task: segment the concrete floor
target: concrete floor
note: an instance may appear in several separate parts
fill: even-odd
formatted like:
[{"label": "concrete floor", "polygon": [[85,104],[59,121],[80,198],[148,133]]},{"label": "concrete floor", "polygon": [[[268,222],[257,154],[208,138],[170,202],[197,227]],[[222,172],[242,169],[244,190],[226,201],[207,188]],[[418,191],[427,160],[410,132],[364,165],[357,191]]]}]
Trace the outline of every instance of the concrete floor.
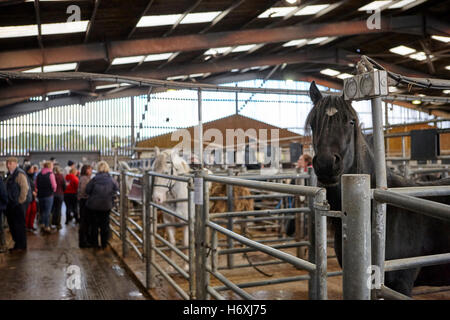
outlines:
[{"label": "concrete floor", "polygon": [[[27,232],[28,240],[28,250],[23,253],[0,253],[0,300],[14,300],[18,299],[29,300],[139,300],[146,299],[131,278],[120,265],[119,261],[109,247],[105,250],[85,249],[78,248],[78,226],[72,222],[58,231],[53,229],[50,235],[41,235],[38,231],[32,232]],[[8,246],[12,246],[11,240]]]}]

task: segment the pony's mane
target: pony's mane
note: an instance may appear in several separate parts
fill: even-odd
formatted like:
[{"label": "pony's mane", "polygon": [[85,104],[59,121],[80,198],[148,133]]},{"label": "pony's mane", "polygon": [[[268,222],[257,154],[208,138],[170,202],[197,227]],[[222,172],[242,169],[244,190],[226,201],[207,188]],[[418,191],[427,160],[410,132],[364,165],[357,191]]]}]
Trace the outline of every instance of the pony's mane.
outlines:
[{"label": "pony's mane", "polygon": [[[326,95],[321,98],[313,107],[307,117],[305,124],[305,134],[311,135],[313,127],[315,131],[315,135],[319,136],[322,134],[322,130],[328,126],[330,121],[344,124],[347,121],[353,119],[355,122],[354,129],[356,149],[356,154],[355,158],[356,162],[356,173],[361,173],[363,162],[366,157],[367,156],[373,159],[373,153],[362,132],[358,114],[351,105],[351,104],[344,100],[342,96]],[[337,109],[333,116],[328,116],[327,113],[332,108]]]}]

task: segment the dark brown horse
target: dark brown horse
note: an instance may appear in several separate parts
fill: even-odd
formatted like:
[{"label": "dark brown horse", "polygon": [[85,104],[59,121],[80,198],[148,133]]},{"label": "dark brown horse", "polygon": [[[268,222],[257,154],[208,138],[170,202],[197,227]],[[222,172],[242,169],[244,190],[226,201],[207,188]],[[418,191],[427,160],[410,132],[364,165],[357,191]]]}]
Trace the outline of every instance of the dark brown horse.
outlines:
[{"label": "dark brown horse", "polygon": [[[331,206],[331,210],[341,210],[341,189],[340,182],[342,174],[371,174],[371,188],[375,187],[375,181],[374,159],[371,147],[363,136],[356,111],[352,107],[342,96],[322,96],[313,81],[310,88],[310,96],[314,105],[307,118],[306,126],[312,130],[312,137],[315,154],[313,165],[320,185],[326,188],[328,200]],[[387,205],[386,221],[386,260],[444,253],[450,253],[450,222],[440,220]],[[439,286],[450,285],[450,264],[389,272],[385,276],[385,284],[389,287],[406,295],[410,295],[414,285],[434,285]],[[332,218],[331,222],[335,230],[335,249],[340,265],[342,260],[342,231],[341,220],[337,218]],[[404,178],[388,170],[387,175],[388,187],[403,187],[418,186],[419,184]],[[450,185],[450,178],[436,182],[420,183],[421,186],[426,185]],[[450,197],[434,197],[428,199],[444,203],[450,204]]]}]

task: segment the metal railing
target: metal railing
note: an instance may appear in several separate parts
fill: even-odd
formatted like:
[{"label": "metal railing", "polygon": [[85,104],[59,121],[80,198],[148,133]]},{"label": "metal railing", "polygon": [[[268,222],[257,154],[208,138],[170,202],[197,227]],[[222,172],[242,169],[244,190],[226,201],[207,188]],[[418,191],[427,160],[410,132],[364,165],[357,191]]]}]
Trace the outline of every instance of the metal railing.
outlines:
[{"label": "metal railing", "polygon": [[[220,292],[224,290],[230,290],[245,299],[254,299],[244,288],[272,284],[308,280],[309,299],[327,299],[327,277],[340,275],[340,272],[327,273],[327,238],[326,217],[320,214],[320,209],[326,198],[325,190],[314,186],[289,185],[262,181],[264,177],[253,179],[209,175],[203,171],[196,171],[195,176],[171,176],[149,171],[141,175],[122,172],[116,175],[120,182],[120,195],[119,210],[113,210],[111,227],[119,227],[119,231],[113,232],[121,241],[123,257],[128,256],[130,247],[145,264],[147,289],[155,287],[155,278],[158,273],[166,280],[183,299],[204,299],[212,297],[216,299],[226,299]],[[309,197],[310,207],[247,211],[243,212],[234,212],[231,205],[228,212],[216,214],[209,214],[209,186],[211,182],[223,183],[230,187],[227,198],[228,202],[232,193],[232,185],[273,192],[275,197],[281,197],[301,195]],[[234,225],[241,222],[283,218],[283,216],[301,213],[309,214],[309,241],[298,241],[292,237],[290,243],[272,244],[273,239],[251,239],[232,230]],[[308,271],[309,275],[240,283],[235,283],[218,270],[243,267],[274,264],[281,262],[290,264],[300,269]],[[188,218],[183,217],[176,211],[152,201],[153,185],[156,177],[184,182],[188,190],[188,199],[177,199],[188,202]],[[157,211],[178,218],[179,223],[162,225],[188,226],[189,242],[187,248],[172,244],[158,233]],[[132,177],[140,180],[142,188],[142,226],[131,220],[126,183],[126,177]],[[276,260],[244,265],[230,263],[230,257],[225,265],[219,263],[219,256],[233,257],[233,254],[258,251],[271,256]],[[280,250],[302,246],[309,246],[309,256],[306,260]],[[189,285],[184,287],[180,282],[180,277],[175,277],[164,269],[168,266],[172,267]],[[294,178],[310,179],[314,185],[315,175],[311,173],[300,175],[295,174]],[[211,287],[209,280],[212,275],[224,285]],[[276,180],[285,179],[287,176],[269,176],[264,179]],[[176,258],[172,259],[166,250],[176,253]],[[188,264],[188,269],[184,271],[179,262]],[[142,232],[142,237],[132,230],[131,226]],[[219,241],[219,234],[225,236],[226,240]],[[262,195],[252,195],[241,198],[257,197]],[[241,247],[236,247],[233,243],[240,243]]]}]

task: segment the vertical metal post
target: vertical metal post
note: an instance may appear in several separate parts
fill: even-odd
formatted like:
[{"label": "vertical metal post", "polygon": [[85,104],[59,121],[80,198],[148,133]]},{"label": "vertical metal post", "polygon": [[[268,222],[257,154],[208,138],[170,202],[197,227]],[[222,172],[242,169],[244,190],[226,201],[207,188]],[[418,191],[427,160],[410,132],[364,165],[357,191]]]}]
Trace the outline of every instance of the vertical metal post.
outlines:
[{"label": "vertical metal post", "polygon": [[[236,115],[239,114],[239,110],[238,97],[238,93],[236,90],[235,95],[235,113]],[[237,88],[237,83],[236,86]]]},{"label": "vertical metal post", "polygon": [[150,189],[149,178],[148,171],[144,170],[142,178],[142,231],[143,251],[143,255],[145,263],[147,264],[148,251],[148,247],[147,243],[148,241],[147,222],[149,219],[149,203],[150,193],[149,195]]},{"label": "vertical metal post", "polygon": [[[211,229],[207,227],[207,222],[209,222],[209,193],[208,182],[203,178],[203,210],[204,232],[204,246],[206,254],[202,256],[203,268],[202,272],[205,279],[204,282],[204,289],[206,294],[205,299],[209,299],[210,297],[209,292],[208,294],[207,288],[210,283],[210,275],[206,267],[208,266],[211,270],[211,260],[207,259],[209,254],[214,255],[214,253],[212,250],[212,244],[208,243],[211,236],[210,231]],[[207,172],[202,172],[203,175],[207,175]]]},{"label": "vertical metal post", "polygon": [[152,233],[152,224],[157,223],[153,219],[152,212],[152,208],[150,204],[153,191],[154,176],[149,177],[149,175],[147,171],[144,172],[143,180],[144,184],[143,185],[143,205],[144,205],[143,209],[145,213],[145,227],[144,238],[145,252],[146,274],[146,288],[149,289],[152,287],[152,268],[151,261],[152,255],[151,253],[153,248],[151,243]]},{"label": "vertical metal post", "polygon": [[[386,165],[385,154],[384,137],[382,121],[382,114],[381,97],[372,98],[372,115],[374,144],[374,156],[376,179],[376,188],[387,188],[387,183]],[[381,283],[384,284],[384,272],[385,250],[386,224],[386,204],[378,203],[374,200],[374,212],[372,224],[373,228],[372,237],[372,263],[380,268],[381,279]]]},{"label": "vertical metal post", "polygon": [[[317,209],[316,209],[314,213],[315,217],[315,240],[316,272],[314,273],[316,280],[317,294],[316,299],[321,300],[327,300],[327,223],[327,219],[326,215],[322,215],[322,211]],[[314,198],[315,205],[320,206],[327,206],[326,197],[326,192],[323,188]]]},{"label": "vertical metal post", "polygon": [[131,147],[134,147],[135,145],[135,140],[134,115],[134,96],[130,97],[131,109],[131,139],[130,143]]},{"label": "vertical metal post", "polygon": [[199,155],[200,167],[203,168],[203,132],[202,113],[202,91],[200,87],[198,90],[198,127],[199,125],[198,134],[199,132],[198,141],[198,145],[199,143],[198,149]]},{"label": "vertical metal post", "polygon": [[[308,216],[308,240],[309,244],[308,249],[308,261],[314,264],[316,263],[315,248],[316,248],[315,229],[315,219],[314,198],[312,197],[308,197],[310,212]],[[314,272],[310,272],[310,278],[308,281],[308,289],[309,299],[312,300],[316,299],[317,295],[317,282],[315,281],[315,277]],[[308,172],[310,176],[310,186],[317,186],[317,177],[314,172],[313,168],[308,168]]]},{"label": "vertical metal post", "polygon": [[205,300],[207,296],[206,285],[206,257],[207,253],[206,246],[206,227],[205,222],[204,199],[202,199],[204,195],[203,186],[203,178],[201,170],[197,170],[194,176],[195,192],[194,196],[195,210],[195,252],[196,288],[196,299]]},{"label": "vertical metal post", "polygon": [[342,211],[344,215],[342,223],[343,261],[343,295],[344,299],[359,300],[370,300],[371,293],[371,289],[368,283],[369,273],[371,262],[371,231],[370,226],[371,208],[370,185],[370,175],[363,175],[353,174],[353,175],[342,175]]},{"label": "vertical metal post", "polygon": [[[233,212],[234,208],[234,201],[233,186],[228,184],[226,185],[227,199],[227,208],[228,212]],[[233,254],[229,253],[228,255],[227,253],[227,267],[231,270],[234,266],[234,258]],[[227,222],[227,228],[231,231],[233,231],[233,217],[228,217]],[[227,237],[227,246],[228,250],[233,248],[233,240],[231,237]],[[227,172],[229,177],[230,176],[232,175],[233,170],[232,168],[228,168]]]},{"label": "vertical metal post", "polygon": [[192,179],[188,184],[187,189],[188,187],[188,224],[189,246],[188,252],[189,256],[189,283],[190,299],[196,299],[196,295],[195,280],[196,276],[195,254],[196,250],[195,243],[195,214],[194,195],[193,184]]},{"label": "vertical metal post", "polygon": [[120,232],[122,243],[122,257],[126,257],[128,252],[127,235],[127,227],[126,229],[127,224],[128,208],[126,192],[127,192],[126,183],[126,176],[124,171],[121,171],[120,178],[120,216],[121,220],[120,227]]}]

